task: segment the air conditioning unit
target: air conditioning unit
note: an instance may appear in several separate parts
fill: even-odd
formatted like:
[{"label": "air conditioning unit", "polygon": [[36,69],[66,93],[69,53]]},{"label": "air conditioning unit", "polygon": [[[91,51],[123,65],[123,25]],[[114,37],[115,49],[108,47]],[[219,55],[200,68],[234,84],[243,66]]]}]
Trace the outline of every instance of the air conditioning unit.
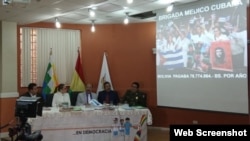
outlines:
[{"label": "air conditioning unit", "polygon": [[13,1],[11,0],[2,0],[2,4],[4,5],[8,5]]}]

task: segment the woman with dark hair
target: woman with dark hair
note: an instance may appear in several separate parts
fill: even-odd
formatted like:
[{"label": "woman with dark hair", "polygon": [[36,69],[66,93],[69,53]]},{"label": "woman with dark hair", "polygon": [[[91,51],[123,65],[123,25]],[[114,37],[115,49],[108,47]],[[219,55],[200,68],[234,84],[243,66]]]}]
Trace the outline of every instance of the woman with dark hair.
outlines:
[{"label": "woman with dark hair", "polygon": [[52,103],[52,107],[55,107],[62,106],[62,104],[67,103],[68,106],[72,105],[71,104],[70,98],[68,93],[67,92],[67,86],[66,88],[65,84],[59,84],[57,88],[57,92],[54,94]]}]

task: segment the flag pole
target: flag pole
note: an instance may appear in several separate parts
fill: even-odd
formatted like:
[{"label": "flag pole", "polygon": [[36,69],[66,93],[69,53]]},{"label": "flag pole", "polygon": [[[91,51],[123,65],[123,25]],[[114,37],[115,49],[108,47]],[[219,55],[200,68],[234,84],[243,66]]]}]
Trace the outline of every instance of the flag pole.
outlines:
[{"label": "flag pole", "polygon": [[103,90],[103,86],[104,82],[109,82],[111,86],[111,90],[113,90],[113,87],[110,75],[109,70],[108,64],[106,56],[107,53],[104,51],[104,52],[101,68],[100,75],[97,89],[96,93],[98,93]]},{"label": "flag pole", "polygon": [[53,63],[52,56],[52,48],[50,48],[49,57],[48,65],[46,70],[43,83],[42,88],[42,95],[45,101],[46,99],[46,95],[54,93],[55,90],[58,84],[57,75],[56,77],[55,67]]},{"label": "flag pole", "polygon": [[50,55],[52,55],[52,48],[50,48]]},{"label": "flag pole", "polygon": [[79,49],[80,51],[80,47],[78,47],[77,56],[76,62],[75,64],[75,68],[71,82],[70,87],[70,95],[73,92],[81,92],[85,91],[85,86],[83,78],[83,70],[81,60],[80,53]]},{"label": "flag pole", "polygon": [[108,51],[104,50],[104,54],[107,58],[108,54],[107,56],[107,52]]}]

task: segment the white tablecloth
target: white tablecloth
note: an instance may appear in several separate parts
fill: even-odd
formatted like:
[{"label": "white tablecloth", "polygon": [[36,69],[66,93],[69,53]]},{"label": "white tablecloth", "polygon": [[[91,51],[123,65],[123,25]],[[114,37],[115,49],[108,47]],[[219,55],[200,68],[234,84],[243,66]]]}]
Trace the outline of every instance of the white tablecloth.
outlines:
[{"label": "white tablecloth", "polygon": [[[114,110],[103,109],[101,110],[93,110],[93,108],[85,108],[80,111],[72,111],[60,112],[57,110],[44,111],[42,117],[30,118],[29,121],[32,127],[32,131],[41,130],[43,137],[43,141],[131,141],[137,138],[141,141],[147,141],[147,125],[152,125],[152,117],[151,112],[147,109],[132,109],[126,110],[121,108],[117,108]],[[124,126],[121,126],[120,121],[123,120],[125,121],[126,117],[130,119],[130,123],[134,126],[126,130],[128,131],[125,136],[125,130]],[[116,125],[114,122],[115,117],[118,119],[118,123]]]}]

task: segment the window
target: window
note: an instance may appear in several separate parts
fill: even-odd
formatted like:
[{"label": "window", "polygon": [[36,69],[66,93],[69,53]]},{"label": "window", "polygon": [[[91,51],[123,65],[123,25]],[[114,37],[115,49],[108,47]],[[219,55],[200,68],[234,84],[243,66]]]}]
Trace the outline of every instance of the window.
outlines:
[{"label": "window", "polygon": [[20,48],[21,52],[20,59],[20,69],[21,87],[25,87],[32,82],[36,83],[40,86],[42,86],[43,81],[49,61],[50,50],[52,50],[52,61],[55,66],[58,79],[59,83],[64,83],[68,86],[70,84],[74,70],[76,60],[77,56],[77,51],[80,46],[80,31],[78,30],[53,29],[43,28],[32,28],[24,27],[20,29]]},{"label": "window", "polygon": [[[37,56],[37,51],[36,44],[37,40],[36,39],[36,35],[37,33],[35,29],[33,29],[30,31],[30,35],[26,38],[30,38],[30,51],[31,61],[30,66],[31,64],[30,71],[30,82],[37,82],[37,65],[36,67],[37,63],[36,64]],[[22,32],[22,28],[21,27],[20,32],[21,33],[20,36],[21,36],[20,39],[21,56],[21,63],[20,65],[21,67],[20,71],[21,75],[20,74],[21,78],[22,81],[22,76],[24,76],[23,68],[22,70],[24,64],[23,63],[23,58],[22,60],[24,53],[21,53],[24,51],[22,45],[22,36],[23,36]],[[22,83],[21,86],[23,86]]]}]

